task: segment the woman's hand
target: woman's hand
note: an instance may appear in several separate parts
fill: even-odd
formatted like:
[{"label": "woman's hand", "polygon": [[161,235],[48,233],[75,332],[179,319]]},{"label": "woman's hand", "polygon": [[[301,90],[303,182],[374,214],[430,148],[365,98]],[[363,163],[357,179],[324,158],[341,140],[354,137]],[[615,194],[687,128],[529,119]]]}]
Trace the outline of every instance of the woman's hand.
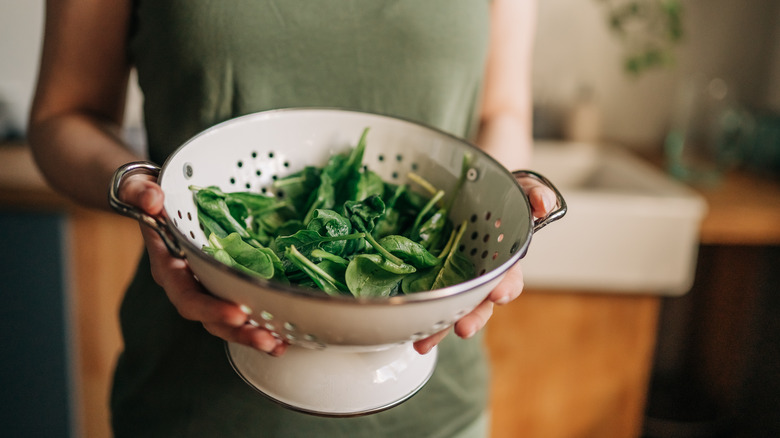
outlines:
[{"label": "woman's hand", "polygon": [[[267,330],[253,325],[250,316],[251,310],[217,298],[207,292],[194,277],[186,261],[172,256],[158,234],[146,225],[140,225],[150,260],[153,278],[165,291],[169,299],[183,318],[201,322],[206,330],[213,335],[227,341],[247,345],[275,356],[281,355],[286,350],[286,344],[274,336]],[[122,201],[140,208],[152,216],[159,216],[163,210],[163,191],[157,184],[144,176],[138,175],[128,178],[120,189],[119,197]]]},{"label": "woman's hand", "polygon": [[[524,285],[523,274],[520,264],[516,263],[513,267],[508,270],[499,284],[493,289],[485,300],[477,306],[474,310],[457,321],[454,326],[454,331],[457,336],[466,339],[471,337],[485,326],[493,312],[494,305],[504,305],[516,299],[522,292]],[[555,193],[536,179],[529,177],[522,177],[519,182],[530,202],[533,216],[539,218],[546,216],[554,209],[557,203]],[[414,343],[414,347],[419,354],[426,354],[446,336],[450,330],[449,328]]]}]

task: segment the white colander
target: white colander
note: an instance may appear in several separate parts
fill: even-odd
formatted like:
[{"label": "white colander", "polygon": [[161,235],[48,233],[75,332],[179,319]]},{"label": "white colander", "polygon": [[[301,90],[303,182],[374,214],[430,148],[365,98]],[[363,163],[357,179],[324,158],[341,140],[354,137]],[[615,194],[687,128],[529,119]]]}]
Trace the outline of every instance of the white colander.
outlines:
[{"label": "white colander", "polygon": [[[381,115],[337,109],[284,109],[251,114],[223,122],[197,135],[177,149],[161,168],[148,162],[129,163],[116,171],[109,198],[113,208],[156,229],[174,256],[185,258],[197,279],[214,295],[251,308],[251,323],[264,327],[291,345],[279,359],[232,342],[226,346],[232,366],[246,382],[271,399],[296,410],[326,416],[360,415],[389,408],[412,396],[429,378],[436,364],[436,350],[421,356],[412,349],[412,342],[441,331],[475,308],[500,281],[508,269],[524,256],[534,232],[565,215],[567,205],[556,188],[542,176],[530,171],[508,171],[485,153],[462,139],[414,122]],[[451,211],[452,223],[468,222],[459,249],[473,261],[479,276],[461,284],[433,291],[386,298],[363,298],[333,296],[300,287],[276,284],[243,273],[217,261],[200,249],[208,240],[197,220],[197,209],[189,186],[218,186],[224,191],[252,190],[283,198],[284,193],[275,193],[271,183],[308,165],[322,167],[330,155],[353,148],[365,128],[369,128],[363,164],[391,183],[405,183],[411,170],[445,191],[454,186],[460,174],[464,153],[473,155],[467,178]],[[156,175],[165,196],[163,217],[152,217],[118,200],[117,194],[124,178],[138,172]],[[522,176],[535,177],[556,192],[558,205],[546,218],[533,219],[527,198],[516,179]]]}]

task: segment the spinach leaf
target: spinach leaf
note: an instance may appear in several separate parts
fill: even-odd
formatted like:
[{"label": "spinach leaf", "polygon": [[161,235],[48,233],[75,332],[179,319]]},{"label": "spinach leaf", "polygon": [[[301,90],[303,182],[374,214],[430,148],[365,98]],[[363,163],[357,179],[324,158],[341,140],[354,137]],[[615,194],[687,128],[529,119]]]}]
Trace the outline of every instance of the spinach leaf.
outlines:
[{"label": "spinach leaf", "polygon": [[303,218],[311,201],[312,194],[316,192],[320,184],[320,177],[321,169],[313,166],[306,166],[302,170],[279,179],[275,180],[272,185],[278,192],[282,191],[290,202],[300,218]]},{"label": "spinach leaf", "polygon": [[369,261],[375,266],[384,270],[395,274],[404,275],[410,274],[416,272],[416,268],[410,264],[402,263],[398,264],[391,261],[379,254],[361,254],[352,258],[350,264],[359,258],[364,261]]},{"label": "spinach leaf", "polygon": [[332,263],[341,265],[345,270],[349,262],[347,259],[338,256],[318,248],[315,248],[311,253],[311,257],[314,259],[318,259],[322,261],[328,260]]},{"label": "spinach leaf", "polygon": [[333,210],[323,209],[316,209],[313,214],[311,219],[306,226],[307,229],[318,232],[320,234],[326,236],[330,236],[345,235],[350,233],[352,229],[350,221],[340,214]]},{"label": "spinach leaf", "polygon": [[361,201],[347,201],[344,205],[345,214],[352,223],[355,230],[365,233],[365,238],[375,250],[394,263],[400,265],[403,261],[389,252],[376,241],[371,234],[376,221],[384,212],[384,203],[379,196],[373,195]]},{"label": "spinach leaf", "polygon": [[282,212],[277,211],[265,215],[259,218],[254,218],[250,219],[251,231],[257,234],[272,238],[278,235],[289,235],[294,233],[303,227],[302,222],[296,219],[290,219]]},{"label": "spinach leaf", "polygon": [[240,204],[244,207],[247,212],[247,216],[261,216],[281,208],[288,206],[290,202],[285,202],[279,201],[275,198],[257,193],[247,192],[233,192],[225,194],[225,198],[229,203]]},{"label": "spinach leaf", "polygon": [[309,222],[315,210],[320,209],[331,209],[335,206],[336,202],[335,198],[336,194],[333,177],[331,176],[332,171],[326,168],[320,175],[320,183],[308,210],[303,220],[304,225]]},{"label": "spinach leaf", "polygon": [[[420,232],[422,227],[426,221],[426,217],[430,218],[430,217],[438,215],[440,217],[442,216],[440,208],[433,215],[429,212],[434,208],[436,203],[444,197],[444,191],[439,190],[419,212],[417,216],[410,232],[410,237],[414,240],[420,240]],[[423,245],[427,247],[429,245]],[[444,216],[446,219],[446,214]]]},{"label": "spinach leaf", "polygon": [[329,273],[311,261],[298,251],[296,247],[293,245],[285,249],[285,258],[310,277],[313,282],[322,290],[330,295],[338,295],[348,291],[347,286],[335,278]]},{"label": "spinach leaf", "polygon": [[197,207],[210,217],[228,233],[236,232],[243,238],[247,239],[251,238],[245,227],[245,224],[240,223],[231,213],[230,209],[226,201],[226,196],[222,191],[215,187],[202,188],[191,186],[190,188],[194,193],[194,197]]},{"label": "spinach leaf", "polygon": [[362,254],[354,257],[350,262],[346,270],[345,279],[350,292],[357,297],[388,297],[397,290],[402,279],[407,275],[414,272],[414,267],[403,264],[396,264],[377,254]]},{"label": "spinach leaf", "polygon": [[[460,174],[455,187],[445,205],[441,206],[434,214],[428,217],[421,225],[419,220],[424,214],[419,215],[412,232],[415,240],[419,239],[421,244],[427,249],[431,250],[438,247],[441,243],[442,236],[446,235],[450,222],[448,218],[453,205],[458,196],[461,189],[465,182],[467,173],[471,165],[472,159],[472,155],[467,153],[463,156]],[[431,185],[426,181],[418,176],[418,181],[424,185]],[[443,196],[443,191],[439,191],[434,199],[441,193]],[[430,201],[426,207],[431,206]]]},{"label": "spinach leaf", "polygon": [[385,204],[379,196],[374,195],[361,201],[349,201],[345,202],[344,207],[345,216],[349,219],[355,229],[369,234],[373,229],[376,221],[384,212]]},{"label": "spinach leaf", "polygon": [[442,236],[447,232],[450,225],[451,224],[447,215],[447,211],[443,209],[439,209],[424,222],[420,227],[418,231],[418,238],[421,244],[427,249],[434,250],[440,245]]},{"label": "spinach leaf", "polygon": [[446,250],[439,257],[444,259],[442,264],[419,272],[404,278],[401,287],[402,293],[412,293],[437,289],[457,284],[472,278],[475,276],[474,267],[470,260],[464,255],[457,251],[458,246],[466,227],[466,222],[464,221],[445,246]]},{"label": "spinach leaf", "polygon": [[237,233],[232,233],[223,238],[218,237],[217,235],[212,233],[209,238],[209,243],[213,249],[224,251],[218,255],[224,259],[226,254],[234,263],[227,264],[244,269],[254,274],[266,279],[273,279],[284,282],[282,262],[273,251],[267,248],[261,248],[251,245],[243,240]]},{"label": "spinach leaf", "polygon": [[[309,257],[312,251],[324,243],[338,241],[343,241],[353,239],[360,239],[364,237],[365,233],[355,233],[347,235],[329,236],[322,236],[313,230],[301,229],[294,234],[289,236],[281,236],[276,238],[273,245],[276,253],[282,255],[287,254],[288,249],[293,246],[305,257]],[[285,270],[288,271],[294,266],[289,263],[284,263]]]},{"label": "spinach leaf", "polygon": [[457,251],[459,244],[466,227],[466,222],[464,221],[459,228],[450,248],[443,265],[432,285],[432,289],[437,289],[457,284],[474,277],[474,267],[470,260],[461,253]]},{"label": "spinach leaf", "polygon": [[321,172],[319,185],[303,220],[307,224],[316,209],[331,209],[335,206],[343,204],[346,200],[352,200],[357,193],[357,188],[361,175],[362,163],[366,142],[368,127],[363,132],[357,146],[353,148],[349,154],[336,154],[331,156]]},{"label": "spinach leaf", "polygon": [[[371,190],[372,185],[376,184],[376,179],[364,176],[366,170],[363,166],[363,159],[366,146],[366,140],[369,129],[365,128],[362,133],[357,145],[353,148],[345,162],[335,173],[334,181],[337,188],[337,203],[340,205],[347,201],[357,201],[365,198],[359,193],[363,191],[367,192]],[[366,180],[361,183],[362,178]]]},{"label": "spinach leaf", "polygon": [[200,208],[197,208],[197,216],[200,224],[203,225],[204,231],[206,235],[214,234],[222,238],[226,237],[229,234],[225,230],[218,222],[213,219]]},{"label": "spinach leaf", "polygon": [[[342,285],[346,287],[345,275],[346,271],[348,265],[344,265],[327,259],[324,259],[319,262],[315,264],[319,269],[327,274],[338,282],[338,284]],[[340,291],[343,292],[348,291],[347,289]]]},{"label": "spinach leaf", "polygon": [[444,265],[438,274],[430,289],[439,289],[461,283],[475,277],[476,273],[473,263],[461,252],[453,251],[447,259]]},{"label": "spinach leaf", "polygon": [[[314,211],[311,219],[307,225],[308,230],[316,231],[319,235],[328,237],[345,236],[352,233],[352,226],[350,220],[333,210],[319,209]],[[323,243],[322,249],[337,255],[350,255],[362,250],[365,246],[364,239],[337,240]]]},{"label": "spinach leaf", "polygon": [[388,183],[384,186],[386,190],[392,190],[392,195],[388,199],[384,201],[386,207],[384,212],[376,222],[372,235],[378,239],[388,235],[401,234],[401,224],[402,220],[401,213],[395,206],[399,199],[407,189],[407,185],[397,185],[394,189]]},{"label": "spinach leaf", "polygon": [[407,276],[402,279],[401,288],[402,293],[407,294],[431,290],[434,282],[440,270],[440,267],[435,267],[424,270],[421,270],[413,274]]},{"label": "spinach leaf", "polygon": [[358,179],[352,186],[352,191],[354,192],[350,197],[351,200],[361,200],[373,195],[381,196],[384,194],[385,184],[381,177],[375,172],[366,169],[360,173]]},{"label": "spinach leaf", "polygon": [[441,260],[426,250],[424,246],[401,235],[390,235],[379,240],[378,243],[392,254],[397,256],[406,263],[410,264],[418,268],[427,268],[439,265]]}]

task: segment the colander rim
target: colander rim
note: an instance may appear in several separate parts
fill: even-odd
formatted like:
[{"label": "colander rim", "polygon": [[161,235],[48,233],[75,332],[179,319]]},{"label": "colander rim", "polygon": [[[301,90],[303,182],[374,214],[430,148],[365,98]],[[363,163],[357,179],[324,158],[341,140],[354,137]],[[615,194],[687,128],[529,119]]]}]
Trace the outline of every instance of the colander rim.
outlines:
[{"label": "colander rim", "polygon": [[524,257],[530,244],[533,233],[533,218],[529,199],[513,174],[494,158],[470,141],[428,124],[406,117],[401,117],[384,113],[336,107],[287,107],[249,113],[225,120],[201,131],[188,139],[168,156],[160,169],[158,183],[162,182],[170,164],[176,156],[197,140],[227,126],[260,117],[272,117],[276,114],[310,112],[349,113],[363,114],[396,120],[423,128],[462,145],[492,163],[494,169],[505,174],[520,192],[529,216],[529,225],[525,236],[519,240],[514,252],[507,261],[487,272],[474,278],[458,284],[439,289],[389,297],[356,297],[349,295],[330,295],[318,290],[292,284],[283,284],[248,274],[225,264],[210,256],[192,242],[175,225],[166,210],[164,216],[169,229],[179,244],[187,249],[184,253],[194,255],[215,268],[270,292],[290,294],[300,298],[323,300],[356,305],[395,305],[428,302],[466,293],[492,281],[503,275]]}]

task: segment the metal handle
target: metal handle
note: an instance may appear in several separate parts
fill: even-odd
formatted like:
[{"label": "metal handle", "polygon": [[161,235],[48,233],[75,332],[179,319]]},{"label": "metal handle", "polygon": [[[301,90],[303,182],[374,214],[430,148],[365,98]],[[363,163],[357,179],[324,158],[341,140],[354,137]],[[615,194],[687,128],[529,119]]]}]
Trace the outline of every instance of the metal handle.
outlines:
[{"label": "metal handle", "polygon": [[533,231],[536,232],[551,223],[562,218],[567,213],[567,206],[563,197],[559,191],[547,178],[540,174],[529,170],[517,170],[512,172],[513,176],[517,179],[524,177],[529,177],[537,180],[552,190],[556,196],[556,204],[557,208],[550,212],[542,218],[534,218],[534,224]]},{"label": "metal handle", "polygon": [[181,249],[164,220],[158,217],[152,216],[140,209],[124,202],[119,199],[119,191],[123,183],[126,178],[136,174],[145,174],[158,178],[160,171],[160,167],[153,163],[146,161],[138,161],[124,164],[116,170],[113,176],[109,192],[109,203],[112,208],[121,214],[135,219],[154,230],[161,238],[171,255],[178,258],[184,258],[184,254]]}]

